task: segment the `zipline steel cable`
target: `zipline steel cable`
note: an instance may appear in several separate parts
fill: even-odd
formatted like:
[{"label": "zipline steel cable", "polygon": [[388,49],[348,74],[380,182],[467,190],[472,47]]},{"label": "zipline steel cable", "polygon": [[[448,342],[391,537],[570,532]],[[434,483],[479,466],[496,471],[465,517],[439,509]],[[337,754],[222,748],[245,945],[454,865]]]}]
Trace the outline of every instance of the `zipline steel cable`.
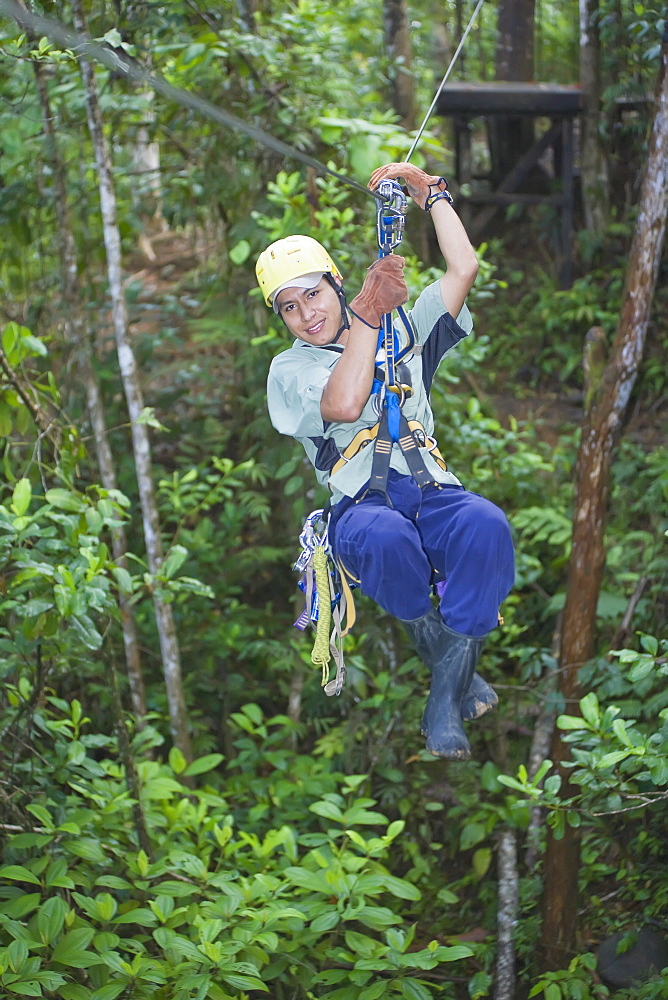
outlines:
[{"label": "zipline steel cable", "polygon": [[[295,158],[322,174],[330,174],[345,184],[381,203],[386,200],[376,192],[293,147],[260,128],[250,124],[220,108],[201,96],[174,86],[158,74],[143,69],[134,59],[128,58],[55,20],[37,13],[12,0],[0,0],[0,12],[15,20],[34,35],[40,37],[44,36],[63,47],[97,61],[112,71],[136,83],[150,88],[167,99],[198,112],[222,125],[239,132],[287,157]],[[410,160],[425,129],[442,89],[452,70],[484,0],[478,0],[476,8],[462,37],[422,124],[405,160]]]},{"label": "zipline steel cable", "polygon": [[468,36],[474,24],[484,0],[478,0],[477,4],[448,67],[443,77],[425,117],[406,157],[404,161],[408,162],[413,154],[435,107],[442,90],[456,62]]}]

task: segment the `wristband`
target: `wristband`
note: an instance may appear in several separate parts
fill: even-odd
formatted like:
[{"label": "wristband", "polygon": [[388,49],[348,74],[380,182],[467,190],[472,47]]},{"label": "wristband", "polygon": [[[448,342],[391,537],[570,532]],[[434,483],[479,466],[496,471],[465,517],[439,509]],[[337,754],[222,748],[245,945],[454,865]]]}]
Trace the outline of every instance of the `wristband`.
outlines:
[{"label": "wristband", "polygon": [[353,310],[351,306],[347,306],[349,310],[352,314],[355,317],[368,327],[377,331],[380,329],[380,324],[375,325],[366,321],[363,317]]},{"label": "wristband", "polygon": [[430,192],[432,187],[438,188],[434,193],[430,193],[426,200],[424,208],[425,212],[430,212],[436,201],[443,199],[447,200],[450,205],[454,207],[454,201],[448,189],[447,182],[441,176],[435,184],[430,185]]}]

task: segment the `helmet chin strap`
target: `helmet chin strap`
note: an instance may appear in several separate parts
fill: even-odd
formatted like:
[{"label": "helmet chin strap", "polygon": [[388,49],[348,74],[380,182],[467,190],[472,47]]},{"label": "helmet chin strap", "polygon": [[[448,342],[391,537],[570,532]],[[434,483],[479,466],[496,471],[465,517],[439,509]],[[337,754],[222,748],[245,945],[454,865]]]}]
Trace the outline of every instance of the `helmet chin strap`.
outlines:
[{"label": "helmet chin strap", "polygon": [[347,311],[347,303],[345,291],[342,284],[336,281],[331,273],[327,272],[323,275],[338,295],[341,311],[341,325],[335,337],[328,346],[336,344],[346,329],[350,329],[350,324]]}]

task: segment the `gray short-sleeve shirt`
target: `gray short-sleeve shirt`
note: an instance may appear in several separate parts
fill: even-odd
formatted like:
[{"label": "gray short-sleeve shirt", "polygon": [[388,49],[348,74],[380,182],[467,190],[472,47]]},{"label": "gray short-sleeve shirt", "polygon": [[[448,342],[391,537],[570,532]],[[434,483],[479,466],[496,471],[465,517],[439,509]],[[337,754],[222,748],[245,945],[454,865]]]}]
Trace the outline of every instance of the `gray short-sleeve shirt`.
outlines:
[{"label": "gray short-sleeve shirt", "polygon": [[[272,425],[281,433],[292,436],[302,444],[321,484],[331,490],[333,504],[344,496],[355,496],[370,478],[373,446],[361,447],[354,456],[342,462],[342,454],[360,431],[374,426],[379,419],[371,396],[356,422],[324,422],[319,408],[323,390],[344,349],[338,345],[315,347],[296,339],[292,347],[275,357],[270,367],[267,385],[267,402]],[[413,391],[402,407],[407,421],[418,420],[430,440],[421,451],[425,466],[436,482],[460,486],[459,481],[432,457],[434,423],[429,398],[433,376],[444,354],[472,331],[472,320],[468,308],[464,306],[456,321],[448,313],[441,298],[440,285],[437,280],[423,291],[408,314],[415,334],[415,348],[403,360],[397,373],[400,381],[410,383]],[[390,467],[406,475],[411,474],[399,447],[396,443],[392,450]],[[403,330],[397,320],[401,342]]]}]

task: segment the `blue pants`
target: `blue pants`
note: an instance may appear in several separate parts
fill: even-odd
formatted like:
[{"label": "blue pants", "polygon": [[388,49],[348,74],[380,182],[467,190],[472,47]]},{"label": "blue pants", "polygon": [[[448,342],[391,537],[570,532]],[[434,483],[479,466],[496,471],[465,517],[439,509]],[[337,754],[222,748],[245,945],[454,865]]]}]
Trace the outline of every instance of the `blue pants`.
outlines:
[{"label": "blue pants", "polygon": [[330,522],[330,540],[335,554],[354,583],[359,583],[361,591],[375,600],[386,612],[402,620],[418,619],[430,609],[433,584],[439,579],[440,609],[444,622],[454,631],[470,636],[483,636],[497,625],[499,607],[508,594],[514,582],[514,552],[508,523],[502,511],[488,500],[459,486],[429,486],[421,490],[410,476],[402,476],[391,470],[388,487],[392,508],[378,492],[369,493],[357,502],[346,498],[335,505]]}]

